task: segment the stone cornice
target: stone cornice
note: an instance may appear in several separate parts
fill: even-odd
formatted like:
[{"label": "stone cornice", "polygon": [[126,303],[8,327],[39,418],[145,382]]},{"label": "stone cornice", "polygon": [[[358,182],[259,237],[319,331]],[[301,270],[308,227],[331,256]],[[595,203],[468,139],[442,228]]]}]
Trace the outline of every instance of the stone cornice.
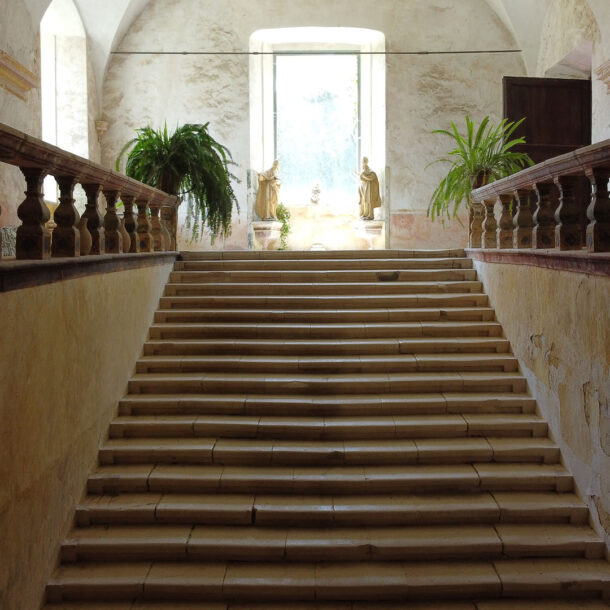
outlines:
[{"label": "stone cornice", "polygon": [[12,94],[25,101],[27,92],[34,88],[39,87],[39,81],[38,77],[28,70],[4,51],[0,50],[0,86]]}]

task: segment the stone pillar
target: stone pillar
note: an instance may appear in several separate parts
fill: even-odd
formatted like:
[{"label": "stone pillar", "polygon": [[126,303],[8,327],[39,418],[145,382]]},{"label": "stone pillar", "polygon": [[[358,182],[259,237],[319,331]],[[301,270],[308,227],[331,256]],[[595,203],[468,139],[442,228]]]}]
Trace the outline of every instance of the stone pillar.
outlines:
[{"label": "stone pillar", "polygon": [[25,200],[19,205],[17,213],[23,224],[17,228],[16,245],[16,259],[48,259],[51,255],[51,234],[45,225],[51,216],[44,202],[43,181],[47,171],[42,168],[21,167],[26,183]]},{"label": "stone pillar", "polygon": [[539,249],[551,249],[555,247],[555,213],[559,203],[559,192],[556,186],[553,182],[546,182],[536,184],[537,201],[536,204],[536,210],[533,217],[534,225],[532,236],[532,248]]},{"label": "stone pillar", "polygon": [[137,217],[133,210],[133,207],[136,197],[132,195],[123,195],[122,198],[124,209],[123,226],[130,239],[129,250],[123,250],[131,253],[135,253],[139,252],[139,242],[137,236]]},{"label": "stone pillar", "polygon": [[496,199],[486,199],[483,203],[485,210],[485,218],[483,224],[483,228],[482,247],[488,249],[493,249],[497,248],[497,224],[494,213],[494,210]]},{"label": "stone pillar", "polygon": [[514,196],[511,194],[501,194],[499,198],[502,208],[501,215],[498,223],[497,236],[497,247],[503,249],[509,249],[513,248],[514,219],[513,218],[515,212],[514,201]]},{"label": "stone pillar", "polygon": [[116,210],[116,206],[121,192],[117,190],[108,190],[104,189],[104,194],[106,199],[107,205],[106,213],[104,219],[105,241],[105,247],[106,253],[123,253],[123,238],[120,229],[120,220]]},{"label": "stone pillar", "polygon": [[154,251],[165,251],[166,249],[164,242],[159,214],[160,214],[160,208],[158,205],[150,206],[151,214],[151,232],[153,239],[153,245]]},{"label": "stone pillar", "polygon": [[471,202],[470,222],[470,235],[469,244],[470,248],[482,248],[482,225],[484,218],[484,206],[479,202]]},{"label": "stone pillar", "polygon": [[588,169],[586,173],[592,185],[592,196],[591,201],[587,209],[587,217],[589,221],[586,231],[586,243],[587,247],[590,252],[606,252],[610,251],[610,199],[609,195],[608,184],[610,177],[610,167],[599,167],[601,168]]},{"label": "stone pillar", "polygon": [[531,200],[533,191],[530,189],[519,189],[514,192],[514,206],[516,206],[516,212],[513,219],[514,228],[513,235],[513,248],[517,249],[532,248],[532,232],[534,224],[533,221],[532,204]]},{"label": "stone pillar", "polygon": [[139,248],[140,252],[153,252],[153,237],[151,233],[151,225],[147,215],[148,199],[137,199],[136,203],[138,211],[137,223],[137,229]]},{"label": "stone pillar", "polygon": [[580,249],[584,244],[584,231],[580,224],[580,217],[576,199],[576,190],[578,182],[578,176],[557,176],[553,180],[559,191],[559,205],[555,213],[555,219],[556,223],[555,232],[555,247],[561,250],[569,250]]},{"label": "stone pillar", "polygon": [[[98,183],[88,183],[82,185],[87,197],[87,202],[85,211],[82,217],[87,219],[86,225],[87,229],[91,236],[91,249],[88,253],[95,255],[100,255],[105,253],[105,233],[103,225],[103,218],[99,209],[99,194],[102,189],[102,185]],[[80,254],[85,254],[82,250]]]},{"label": "stone pillar", "polygon": [[80,243],[80,234],[79,225],[80,217],[74,205],[73,191],[77,181],[76,177],[72,176],[56,176],[56,180],[59,187],[60,193],[59,204],[55,210],[54,215],[54,220],[56,224],[52,234],[52,257],[71,257],[80,256],[81,252]]}]

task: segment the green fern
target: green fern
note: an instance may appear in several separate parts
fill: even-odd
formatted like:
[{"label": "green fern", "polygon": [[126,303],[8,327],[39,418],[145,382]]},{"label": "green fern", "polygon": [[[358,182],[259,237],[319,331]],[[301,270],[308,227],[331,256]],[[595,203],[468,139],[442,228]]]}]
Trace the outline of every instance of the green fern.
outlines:
[{"label": "green fern", "polygon": [[230,180],[240,181],[229,171],[229,165],[234,165],[230,151],[211,136],[207,124],[186,124],[177,128],[172,135],[168,134],[167,125],[161,130],[155,130],[149,126],[136,130],[137,135],[124,146],[116,160],[116,170],[120,171],[121,160],[128,150],[125,172],[128,176],[173,195],[183,196],[187,201],[186,229],[190,231],[191,240],[199,238],[203,226],[207,224],[213,240],[219,235],[229,235],[233,205],[239,208]]},{"label": "green fern", "polygon": [[[521,137],[511,139],[512,134],[523,122],[525,118],[513,123],[504,118],[496,127],[489,123],[489,117],[485,117],[476,131],[474,123],[467,115],[466,120],[466,135],[460,134],[455,124],[451,122],[451,130],[436,130],[431,133],[447,135],[456,146],[448,155],[431,163],[427,167],[436,163],[448,163],[451,167],[434,192],[429,203],[427,214],[433,219],[437,216],[455,217],[460,205],[465,200],[469,206],[472,191],[475,186],[480,186],[515,173],[534,163],[528,154],[510,150],[516,145],[525,143],[525,139]],[[454,211],[450,214],[451,205]]]}]

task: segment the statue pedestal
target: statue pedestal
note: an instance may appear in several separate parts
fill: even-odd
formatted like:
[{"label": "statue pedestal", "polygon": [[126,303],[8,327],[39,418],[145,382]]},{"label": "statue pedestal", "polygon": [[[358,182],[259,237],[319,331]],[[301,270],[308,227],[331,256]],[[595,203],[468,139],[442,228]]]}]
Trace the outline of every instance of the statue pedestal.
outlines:
[{"label": "statue pedestal", "polygon": [[279,245],[282,223],[274,220],[265,220],[263,221],[256,221],[252,222],[252,225],[255,237],[255,246],[257,250],[268,250],[270,245],[277,241]]},{"label": "statue pedestal", "polygon": [[353,223],[355,234],[359,237],[366,239],[370,250],[374,250],[373,241],[383,234],[384,226],[384,220],[359,220]]}]

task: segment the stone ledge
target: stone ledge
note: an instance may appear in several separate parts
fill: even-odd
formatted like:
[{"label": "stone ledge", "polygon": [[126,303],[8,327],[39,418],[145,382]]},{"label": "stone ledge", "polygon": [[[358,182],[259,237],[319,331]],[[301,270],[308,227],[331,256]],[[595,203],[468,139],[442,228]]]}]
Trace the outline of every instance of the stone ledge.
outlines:
[{"label": "stone ledge", "polygon": [[606,277],[610,277],[610,253],[591,253],[584,251],[531,250],[476,249],[468,248],[464,251],[468,257],[474,260],[489,263],[512,264],[534,266],[549,269]]},{"label": "stone ledge", "polygon": [[47,260],[5,260],[0,263],[0,293],[43,285],[91,275],[134,269],[172,263],[178,258],[179,252],[157,252],[151,253],[92,255],[70,258],[58,258]]}]

